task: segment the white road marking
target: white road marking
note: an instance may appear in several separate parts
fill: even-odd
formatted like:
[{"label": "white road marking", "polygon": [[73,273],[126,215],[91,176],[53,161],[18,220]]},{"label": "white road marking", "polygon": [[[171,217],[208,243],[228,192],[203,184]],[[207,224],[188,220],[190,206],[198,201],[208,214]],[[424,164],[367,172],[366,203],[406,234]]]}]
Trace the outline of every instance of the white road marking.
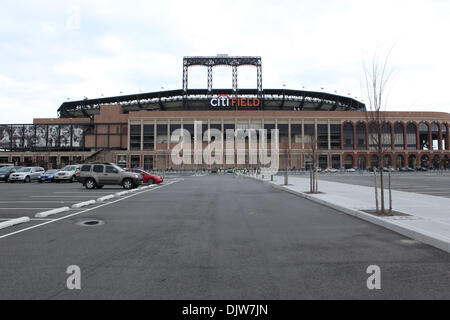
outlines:
[{"label": "white road marking", "polygon": [[[55,219],[36,218],[30,218],[30,221],[50,221]],[[15,218],[0,218],[0,221],[6,221],[14,219]]]},{"label": "white road marking", "polygon": [[29,196],[32,198],[78,198],[93,197],[97,197],[97,195],[87,195],[85,196]]},{"label": "white road marking", "polygon": [[134,193],[124,197],[120,198],[117,200],[105,203],[92,208],[91,208],[81,211],[59,218],[50,220],[40,224],[26,228],[7,234],[0,236],[0,240],[1,239],[17,234],[30,230],[55,222],[62,220],[64,220],[84,213],[92,211],[99,208],[113,204],[138,195],[160,189],[170,185],[183,180],[178,180],[180,181],[174,181],[163,185],[159,185],[158,187],[146,189],[143,191],[138,193]]},{"label": "white road marking", "polygon": [[109,192],[108,190],[100,191],[96,191],[88,192],[90,191],[72,192],[52,192],[55,194],[95,194],[99,194],[115,192],[117,190],[121,190],[119,189],[109,189]]},{"label": "white road marking", "polygon": [[0,201],[0,203],[8,204],[9,203],[58,203],[71,202],[75,202],[79,200],[54,200],[56,201],[50,200],[38,200],[34,201],[30,200],[31,201]]},{"label": "white road marking", "polygon": [[52,209],[54,208],[0,208],[0,210],[43,210],[41,209],[47,210]]}]

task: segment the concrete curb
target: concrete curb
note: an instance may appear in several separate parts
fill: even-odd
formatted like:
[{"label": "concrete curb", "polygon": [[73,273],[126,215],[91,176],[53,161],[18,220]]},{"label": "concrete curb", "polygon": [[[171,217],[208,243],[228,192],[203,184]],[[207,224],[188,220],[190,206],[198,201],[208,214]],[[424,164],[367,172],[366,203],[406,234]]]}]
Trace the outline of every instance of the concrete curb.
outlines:
[{"label": "concrete curb", "polygon": [[108,200],[114,198],[114,195],[109,195],[101,197],[96,200],[98,202],[103,202]]},{"label": "concrete curb", "polygon": [[119,196],[117,197],[129,194],[129,191],[123,191],[116,193],[115,196]]},{"label": "concrete curb", "polygon": [[87,201],[79,203],[72,205],[72,208],[80,208],[86,206],[91,205],[96,203],[96,200],[91,200]]},{"label": "concrete curb", "polygon": [[53,215],[64,212],[68,211],[71,209],[68,207],[60,207],[62,208],[58,208],[43,212],[38,213],[34,216],[37,218],[43,218],[47,217],[51,215]]},{"label": "concrete curb", "polygon": [[18,224],[30,222],[30,218],[28,217],[21,217],[19,218],[13,219],[3,222],[0,223],[0,229],[1,229],[13,226]]},{"label": "concrete curb", "polygon": [[450,253],[450,240],[442,239],[427,232],[419,229],[409,228],[399,225],[392,221],[389,221],[384,218],[374,216],[359,210],[344,207],[332,203],[301,192],[290,190],[282,186],[277,185],[268,181],[264,181],[257,178],[256,179],[277,189],[282,190],[309,200],[314,202],[341,212],[361,219],[372,223],[408,237],[440,249]]}]

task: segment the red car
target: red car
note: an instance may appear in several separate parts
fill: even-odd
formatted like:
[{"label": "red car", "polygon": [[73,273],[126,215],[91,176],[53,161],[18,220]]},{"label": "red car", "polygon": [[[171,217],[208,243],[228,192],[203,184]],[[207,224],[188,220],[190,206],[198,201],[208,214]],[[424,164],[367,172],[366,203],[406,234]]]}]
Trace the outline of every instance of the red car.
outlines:
[{"label": "red car", "polygon": [[126,171],[137,173],[142,175],[144,184],[159,184],[163,182],[163,178],[162,177],[158,175],[154,175],[147,172],[141,169],[135,169],[127,168]]}]

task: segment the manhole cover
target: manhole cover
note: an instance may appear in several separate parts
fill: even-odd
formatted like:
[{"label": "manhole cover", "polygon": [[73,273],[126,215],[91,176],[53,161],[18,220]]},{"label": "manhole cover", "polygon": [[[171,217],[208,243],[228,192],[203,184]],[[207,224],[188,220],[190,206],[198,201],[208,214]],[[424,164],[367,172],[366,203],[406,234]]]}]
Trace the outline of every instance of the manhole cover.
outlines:
[{"label": "manhole cover", "polygon": [[105,225],[104,221],[97,219],[84,219],[76,221],[76,224],[82,226],[89,226],[87,227],[95,226]]}]

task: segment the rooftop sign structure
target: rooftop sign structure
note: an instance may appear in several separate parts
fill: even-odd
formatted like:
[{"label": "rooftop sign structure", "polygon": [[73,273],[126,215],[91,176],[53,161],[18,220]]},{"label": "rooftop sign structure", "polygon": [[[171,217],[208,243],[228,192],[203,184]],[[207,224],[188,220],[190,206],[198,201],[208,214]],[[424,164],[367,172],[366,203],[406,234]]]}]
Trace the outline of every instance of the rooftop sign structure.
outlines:
[{"label": "rooftop sign structure", "polygon": [[232,90],[235,94],[238,89],[238,67],[243,66],[253,66],[257,68],[257,77],[256,82],[257,86],[258,96],[262,96],[262,62],[261,57],[255,56],[230,56],[223,54],[215,56],[199,56],[183,57],[183,90],[187,96],[188,84],[188,69],[192,66],[204,66],[208,68],[207,77],[207,86],[208,92],[212,92],[213,82],[213,67],[220,66],[230,66],[232,69]]}]

